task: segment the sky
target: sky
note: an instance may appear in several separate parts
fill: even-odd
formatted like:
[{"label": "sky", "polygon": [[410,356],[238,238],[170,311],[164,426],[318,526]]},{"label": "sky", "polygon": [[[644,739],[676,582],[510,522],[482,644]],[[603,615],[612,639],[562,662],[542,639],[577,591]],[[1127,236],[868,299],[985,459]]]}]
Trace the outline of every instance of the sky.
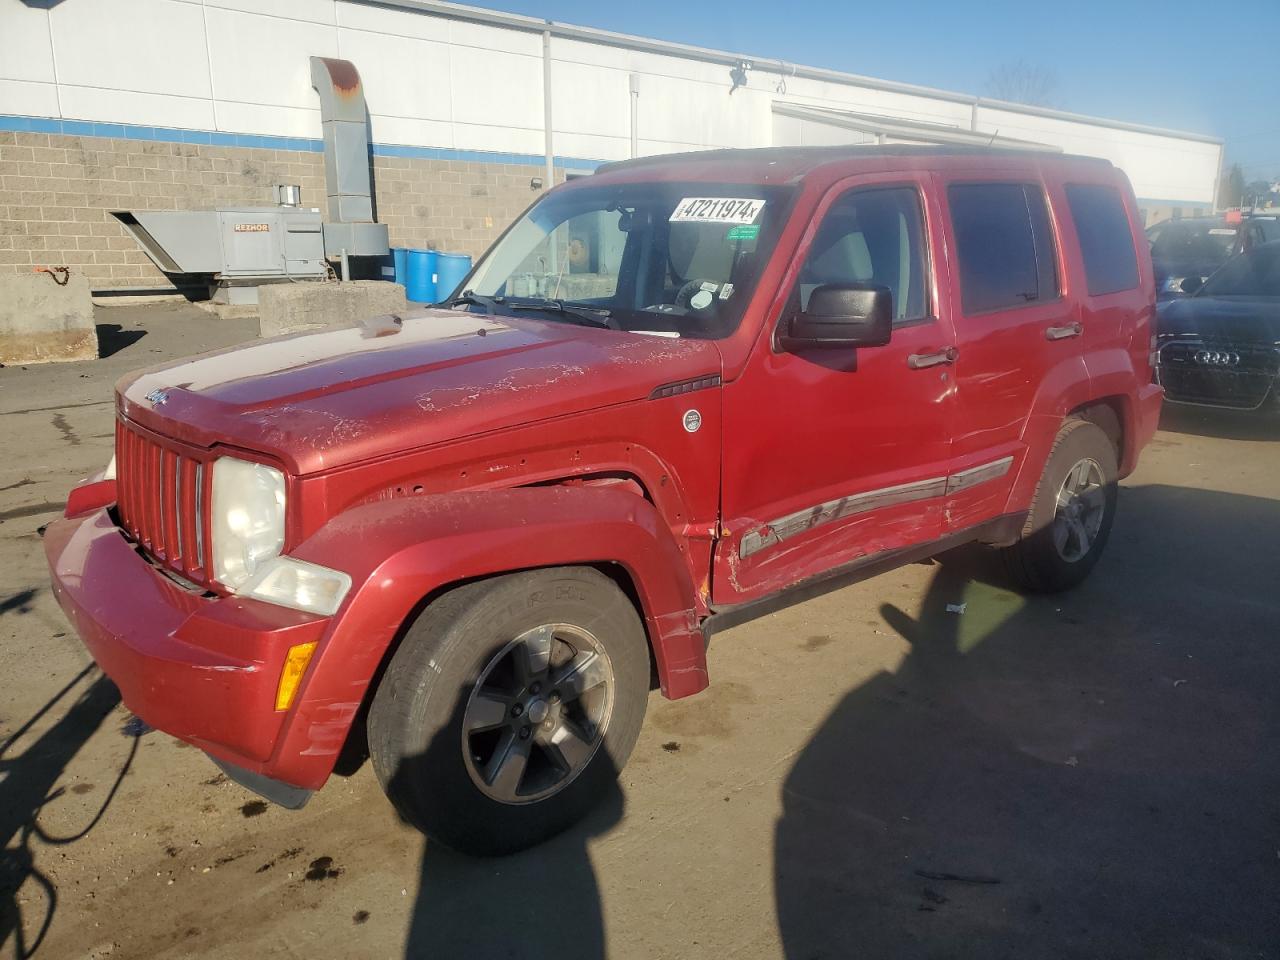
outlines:
[{"label": "sky", "polygon": [[[1046,3],[1041,0],[957,0],[935,3],[888,2],[862,3],[852,0],[703,0],[628,2],[592,0],[465,0],[474,5],[553,20],[966,93],[983,95],[992,69],[1019,60],[1051,73],[1057,81],[1052,105],[1062,110],[1216,136],[1225,141],[1227,163],[1240,163],[1247,180],[1280,178],[1280,9],[1274,0],[1242,0],[1218,6],[1190,0]],[[1229,11],[1230,24],[1217,13]]]}]

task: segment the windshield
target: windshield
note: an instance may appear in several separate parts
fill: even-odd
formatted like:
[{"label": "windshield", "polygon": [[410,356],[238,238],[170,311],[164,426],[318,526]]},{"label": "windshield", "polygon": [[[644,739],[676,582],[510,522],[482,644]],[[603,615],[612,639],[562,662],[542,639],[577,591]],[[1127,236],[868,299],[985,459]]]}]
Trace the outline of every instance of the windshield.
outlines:
[{"label": "windshield", "polygon": [[[498,309],[529,307],[547,301],[601,311],[615,328],[671,336],[721,338],[733,332],[780,232],[792,193],[790,188],[735,184],[650,182],[596,186],[584,185],[553,193],[530,209],[486,254],[465,286],[471,292],[494,300]],[[556,316],[555,305],[548,303],[547,316]]]},{"label": "windshield", "polygon": [[1184,262],[1215,266],[1223,262],[1231,255],[1238,236],[1238,229],[1219,221],[1191,222],[1171,220],[1153,226],[1147,230],[1153,261]]},{"label": "windshield", "polygon": [[1270,243],[1255,248],[1230,260],[1207,280],[1198,292],[1198,296],[1280,297],[1280,243]]}]

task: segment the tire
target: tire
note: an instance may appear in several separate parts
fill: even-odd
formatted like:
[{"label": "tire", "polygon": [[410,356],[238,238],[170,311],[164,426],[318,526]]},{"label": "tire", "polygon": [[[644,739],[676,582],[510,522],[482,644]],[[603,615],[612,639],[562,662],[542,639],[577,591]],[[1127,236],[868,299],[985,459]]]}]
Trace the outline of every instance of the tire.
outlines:
[{"label": "tire", "polygon": [[649,656],[645,629],[631,601],[609,578],[592,568],[543,568],[460,586],[432,602],[411,625],[376,691],[369,716],[369,753],[379,782],[401,815],[434,840],[463,853],[490,857],[522,850],[561,832],[585,816],[612,785],[635,745],[646,709],[649,684]]},{"label": "tire", "polygon": [[[1092,422],[1073,419],[1063,424],[1049,455],[1019,542],[1000,550],[1008,575],[1015,584],[1031,592],[1049,593],[1067,590],[1081,583],[1090,573],[1106,547],[1116,512],[1118,467],[1115,447],[1104,431]],[[1076,488],[1080,477],[1088,473],[1085,494],[1073,494],[1067,487]],[[1066,502],[1060,506],[1060,495]]]}]

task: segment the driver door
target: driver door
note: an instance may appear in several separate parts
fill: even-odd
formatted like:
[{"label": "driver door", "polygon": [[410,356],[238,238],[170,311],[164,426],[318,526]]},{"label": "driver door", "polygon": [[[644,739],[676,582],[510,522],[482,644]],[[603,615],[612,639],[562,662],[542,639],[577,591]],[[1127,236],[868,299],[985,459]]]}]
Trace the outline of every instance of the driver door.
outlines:
[{"label": "driver door", "polygon": [[[941,537],[955,395],[948,350],[955,344],[948,305],[940,298],[930,251],[941,250],[940,215],[927,178],[896,174],[847,179],[826,194],[787,274],[792,284],[781,316],[768,318],[765,333],[740,377],[723,389],[724,445],[722,497],[723,535],[716,548],[712,588],[713,606],[725,606],[759,598],[837,566]],[[889,344],[877,347],[809,348],[782,353],[774,335],[778,324],[805,306],[809,294],[820,284],[867,282],[889,286],[894,300],[894,326]]]}]

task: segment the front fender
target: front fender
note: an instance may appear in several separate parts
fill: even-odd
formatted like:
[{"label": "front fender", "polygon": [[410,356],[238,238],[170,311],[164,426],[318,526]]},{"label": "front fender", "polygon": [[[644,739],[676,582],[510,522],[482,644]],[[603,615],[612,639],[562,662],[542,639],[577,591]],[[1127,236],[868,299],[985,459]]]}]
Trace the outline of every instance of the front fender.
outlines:
[{"label": "front fender", "polygon": [[313,658],[292,719],[276,751],[280,770],[292,764],[292,757],[309,769],[285,780],[305,786],[327,777],[369,686],[392,641],[423,599],[442,587],[465,580],[524,569],[577,564],[619,564],[635,586],[664,695],[673,699],[694,694],[708,685],[705,650],[695,608],[695,590],[679,545],[653,505],[633,493],[606,487],[549,486],[411,497],[362,505],[336,517],[291,553],[298,558],[350,573],[354,586]]}]

